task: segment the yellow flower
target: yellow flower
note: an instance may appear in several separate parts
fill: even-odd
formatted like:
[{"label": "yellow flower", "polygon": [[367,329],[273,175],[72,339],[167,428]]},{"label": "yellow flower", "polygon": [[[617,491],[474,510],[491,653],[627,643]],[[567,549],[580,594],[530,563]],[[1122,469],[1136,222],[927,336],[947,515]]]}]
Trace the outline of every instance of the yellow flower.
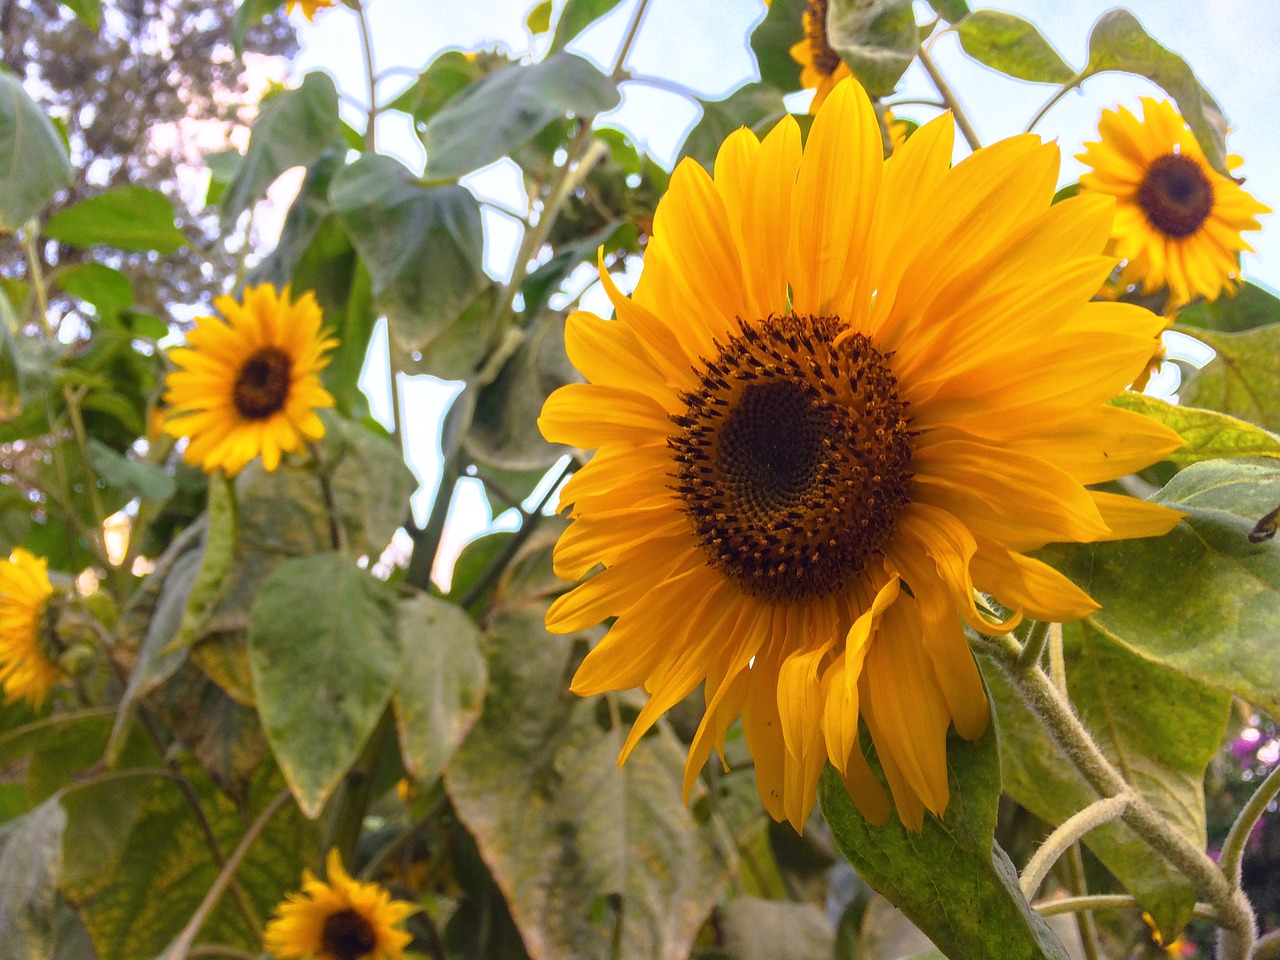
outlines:
[{"label": "yellow flower", "polygon": [[52,688],[64,675],[47,652],[42,636],[44,613],[53,589],[47,574],[47,561],[17,547],[6,560],[0,560],[0,686],[4,691],[6,704],[23,698],[36,708],[42,705]]},{"label": "yellow flower", "polygon": [[336,0],[288,0],[286,7],[286,14],[291,14],[295,8],[300,8],[308,21],[314,21],[314,16],[318,10],[332,7],[336,4]]},{"label": "yellow flower", "polygon": [[415,905],[392,900],[388,891],[376,884],[356,881],[347,874],[336,849],[330,851],[326,863],[327,883],[304,870],[302,892],[290,894],[276,909],[276,915],[269,923],[264,933],[264,948],[279,960],[306,958],[313,960],[399,960],[412,937],[398,927],[402,921],[418,909]]},{"label": "yellow flower", "polygon": [[164,430],[173,436],[189,438],[185,459],[209,472],[222,468],[232,476],[259,454],[267,471],[278,467],[282,453],[298,449],[304,439],[316,440],[324,436],[324,427],[314,409],[333,405],[333,398],[320,384],[318,373],[329,363],[324,354],[337,343],[321,332],[322,313],[310,291],[292,303],[288,286],[280,294],[269,284],[245,290],[243,305],[227,295],[214,301],[227,322],[211,317],[200,317],[187,339],[190,347],[172,350],[171,357],[178,369],[168,375],[165,401],[170,407]]},{"label": "yellow flower", "polygon": [[817,90],[809,108],[811,113],[817,113],[829,94],[840,80],[851,76],[851,71],[829,44],[827,32],[827,21],[829,0],[807,0],[807,7],[802,16],[805,37],[790,48],[790,55],[801,67],[801,84],[803,88]]},{"label": "yellow flower", "polygon": [[[985,148],[952,168],[953,121],[946,115],[920,128],[886,161],[872,103],[852,79],[837,86],[815,119],[804,149],[796,120],[784,118],[762,142],[744,128],[724,141],[711,178],[695,163],[680,164],[659,207],[637,290],[627,299],[600,269],[618,320],[575,311],[566,321],[567,354],[589,382],[561,387],[547,400],[539,422],[546,439],[598,451],[561,492],[574,517],[554,553],[555,571],[568,580],[605,568],[553,603],[546,620],[552,631],[572,633],[616,615],[614,626],[578,669],[571,688],[581,694],[643,686],[650,696],[622,750],[622,761],[660,715],[705,682],[706,714],[689,750],[684,794],[739,713],[765,807],[800,829],[813,805],[819,772],[829,758],[867,818],[883,822],[891,808],[859,745],[859,715],[865,720],[903,822],[919,831],[925,809],[941,814],[948,802],[945,739],[950,725],[972,740],[988,727],[989,708],[961,623],[990,634],[1008,631],[1021,615],[1051,621],[1077,619],[1097,606],[1079,587],[1025,553],[1052,541],[1090,541],[1165,533],[1179,514],[1132,498],[1085,489],[1151,463],[1180,445],[1178,436],[1147,419],[1104,404],[1142,371],[1162,319],[1132,304],[1089,302],[1115,261],[1101,255],[1113,216],[1109,199],[1086,196],[1051,205],[1059,163],[1058,146],[1024,135]],[[1012,614],[996,624],[974,605],[974,587],[993,594]]]},{"label": "yellow flower", "polygon": [[1103,111],[1099,127],[1100,142],[1087,142],[1078,159],[1093,169],[1079,178],[1084,190],[1111,196],[1118,202],[1109,251],[1125,261],[1118,283],[1124,288],[1139,282],[1145,294],[1168,288],[1168,309],[1173,310],[1200,295],[1212,301],[1225,291],[1233,294],[1239,282],[1239,253],[1252,250],[1241,234],[1261,228],[1255,217],[1271,211],[1239,186],[1210,167],[1193,134],[1171,104],[1144,97],[1142,121],[1125,107]]}]

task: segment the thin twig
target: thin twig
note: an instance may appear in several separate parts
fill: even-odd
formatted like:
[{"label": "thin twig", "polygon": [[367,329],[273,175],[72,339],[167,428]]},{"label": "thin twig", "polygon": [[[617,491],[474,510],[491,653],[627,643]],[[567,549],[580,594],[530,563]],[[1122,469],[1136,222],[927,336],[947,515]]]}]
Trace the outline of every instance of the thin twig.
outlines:
[{"label": "thin twig", "polygon": [[[1141,906],[1133,896],[1120,894],[1098,894],[1086,896],[1073,897],[1044,901],[1032,904],[1032,908],[1042,917],[1087,911],[1119,910],[1142,910]],[[1217,913],[1210,904],[1199,902],[1194,905],[1192,914],[1195,918],[1216,924],[1222,923]]]},{"label": "thin twig", "polygon": [[611,77],[616,83],[626,76],[624,69],[625,61],[635,42],[642,21],[651,0],[639,0],[628,26],[623,42],[616,56],[610,72]]},{"label": "thin twig", "polygon": [[921,63],[947,107],[951,110],[957,125],[971,149],[975,151],[981,148],[982,144],[956,96],[938,69],[927,46],[922,45],[918,52]]},{"label": "thin twig", "polygon": [[1219,860],[1228,882],[1235,887],[1240,887],[1243,860],[1246,844],[1254,826],[1263,815],[1270,804],[1280,792],[1280,765],[1276,765],[1249,799],[1233,823],[1223,844]]},{"label": "thin twig", "polygon": [[1062,86],[1037,112],[1029,123],[1024,132],[1030,133],[1053,106],[1057,103],[1070,91],[1078,88],[1084,79],[1083,75],[1074,78],[1069,83]]},{"label": "thin twig", "polygon": [[366,74],[368,92],[367,121],[365,140],[366,152],[376,152],[376,122],[378,111],[376,92],[377,75],[375,71],[372,44],[364,4],[358,1],[354,7],[360,28],[362,51]]},{"label": "thin twig", "polygon": [[[1077,926],[1086,960],[1101,960],[1102,956],[1097,927],[1092,912],[1088,910],[1082,910],[1075,914]],[[1074,896],[1088,896],[1088,890],[1080,844],[1076,843],[1072,845],[1066,856],[1071,891]]]}]

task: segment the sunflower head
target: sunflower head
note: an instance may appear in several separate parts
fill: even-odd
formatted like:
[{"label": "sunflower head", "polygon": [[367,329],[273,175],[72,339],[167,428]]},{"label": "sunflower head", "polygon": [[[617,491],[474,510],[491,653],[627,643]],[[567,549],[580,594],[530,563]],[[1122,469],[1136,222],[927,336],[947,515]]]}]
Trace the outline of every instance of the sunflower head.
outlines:
[{"label": "sunflower head", "polygon": [[39,708],[63,674],[57,663],[57,643],[53,631],[54,608],[51,602],[53,589],[47,574],[47,561],[17,547],[6,560],[0,560],[0,683],[7,703],[22,699]]},{"label": "sunflower head", "polygon": [[307,20],[313,22],[315,14],[321,9],[331,8],[336,5],[336,0],[288,0],[286,7],[286,14],[291,14],[296,8],[300,8]]},{"label": "sunflower head", "polygon": [[791,57],[801,66],[801,86],[816,91],[809,112],[816,113],[837,83],[852,74],[850,70],[830,44],[827,31],[829,0],[807,0],[807,6],[801,17],[805,36],[790,48]]},{"label": "sunflower head", "polygon": [[176,369],[167,376],[165,402],[170,406],[163,430],[172,435],[189,439],[184,459],[210,472],[222,469],[232,476],[259,454],[267,471],[276,469],[284,452],[297,450],[304,440],[317,440],[325,433],[315,409],[334,405],[333,397],[321,386],[318,374],[328,364],[327,351],[337,343],[321,331],[322,313],[310,291],[292,302],[288,286],[281,293],[268,284],[246,289],[242,303],[223,295],[214,302],[225,318],[200,317],[188,337],[188,346],[170,352]]},{"label": "sunflower head", "polygon": [[289,894],[264,932],[264,948],[279,960],[401,960],[404,949],[413,937],[399,927],[404,920],[418,909],[415,905],[391,899],[390,893],[377,884],[355,881],[343,868],[340,855],[332,849],[326,861],[327,879],[323,882],[304,870],[302,892]]},{"label": "sunflower head", "polygon": [[[572,679],[580,695],[641,686],[649,696],[622,750],[623,760],[662,714],[702,685],[707,707],[687,757],[685,795],[739,716],[764,804],[774,818],[804,826],[824,764],[833,763],[866,818],[882,823],[893,810],[914,830],[949,803],[945,741],[950,727],[972,740],[989,726],[989,706],[964,630],[1003,634],[1025,616],[1054,621],[1077,619],[1097,607],[1078,587],[1027,553],[1051,541],[1081,542],[1164,533],[1179,517],[1164,508],[1087,488],[1149,464],[1182,444],[1177,434],[1106,402],[1142,372],[1163,320],[1137,305],[1091,301],[1115,261],[1104,255],[1114,204],[1094,196],[1053,204],[1058,148],[1027,135],[993,145],[952,166],[953,122],[948,115],[920,127],[885,160],[879,123],[867,94],[851,79],[834,86],[802,147],[797,121],[786,117],[762,140],[742,129],[725,140],[711,177],[696,163],[681,163],[657,209],[639,285],[627,298],[600,267],[617,319],[573,312],[564,330],[568,356],[589,382],[562,386],[546,402],[539,423],[547,440],[598,451],[560,493],[573,518],[554,550],[555,571],[570,581],[603,567],[550,606],[548,628],[568,633],[617,618]],[[994,596],[1010,614],[998,623],[975,604],[975,589]],[[866,758],[873,745],[889,784],[892,806]]]},{"label": "sunflower head", "polygon": [[1110,250],[1124,261],[1119,281],[1122,288],[1141,283],[1144,294],[1167,288],[1169,309],[1175,309],[1200,295],[1211,301],[1224,292],[1233,293],[1239,282],[1239,253],[1252,250],[1242,234],[1261,228],[1256,216],[1271,211],[1241,188],[1237,182],[1216,172],[1209,164],[1187,124],[1170,103],[1142,97],[1143,113],[1141,120],[1125,107],[1103,111],[1099,127],[1100,141],[1087,143],[1078,158],[1092,169],[1079,178],[1085,191],[1114,197],[1117,205]]}]

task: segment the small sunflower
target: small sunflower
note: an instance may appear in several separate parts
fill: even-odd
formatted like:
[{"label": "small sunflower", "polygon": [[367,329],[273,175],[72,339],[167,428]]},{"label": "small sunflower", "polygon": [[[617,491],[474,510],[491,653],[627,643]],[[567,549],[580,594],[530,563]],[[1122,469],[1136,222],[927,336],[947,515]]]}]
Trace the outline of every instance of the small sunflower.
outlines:
[{"label": "small sunflower", "polygon": [[343,868],[337,849],[330,851],[326,862],[327,882],[317,879],[308,871],[304,871],[302,893],[291,893],[276,909],[276,914],[264,931],[264,948],[279,960],[399,960],[412,936],[398,927],[403,920],[418,909],[415,905],[391,899],[389,892],[377,884],[355,881]]},{"label": "small sunflower", "polygon": [[1256,216],[1271,212],[1233,181],[1212,169],[1188,126],[1170,103],[1142,97],[1143,116],[1141,120],[1125,107],[1103,111],[1099,126],[1100,142],[1088,142],[1077,158],[1093,169],[1079,178],[1084,191],[1112,196],[1118,201],[1109,251],[1125,261],[1118,281],[1122,289],[1140,282],[1144,294],[1167,288],[1170,311],[1200,295],[1213,301],[1224,291],[1233,294],[1239,282],[1239,253],[1253,250],[1241,235],[1261,228]]},{"label": "small sunflower", "polygon": [[[740,714],[763,802],[773,817],[802,828],[814,802],[819,773],[830,759],[867,819],[883,823],[892,808],[864,756],[858,718],[865,720],[903,824],[920,831],[925,809],[940,814],[949,803],[945,743],[949,726],[973,740],[989,726],[989,704],[963,629],[1007,633],[1023,615],[1049,621],[1075,620],[1097,608],[1083,590],[1026,553],[1054,541],[1086,542],[1166,533],[1179,514],[1129,497],[1086,489],[1154,462],[1181,444],[1180,437],[1149,419],[1105,405],[1143,370],[1162,319],[1133,304],[1090,302],[1115,260],[1101,255],[1113,219],[1111,200],[1089,196],[1052,204],[1059,162],[1058,146],[1024,134],[986,148],[952,167],[952,117],[924,124],[885,161],[877,118],[863,89],[851,80],[838,84],[816,117],[804,148],[795,118],[785,118],[761,141],[745,128],[726,139],[710,177],[694,162],[678,165],[657,213],[639,284],[629,299],[600,268],[617,320],[575,311],[566,322],[567,355],[589,382],[561,387],[546,401],[539,423],[546,439],[598,451],[561,492],[574,520],[555,546],[554,570],[569,581],[604,568],[556,601],[546,615],[551,631],[572,632],[617,617],[571,681],[579,695],[643,686],[649,697],[622,750],[621,763],[661,714],[705,683],[706,712],[687,756],[684,795]],[[975,606],[975,586],[1012,612],[1002,624]]]},{"label": "small sunflower", "polygon": [[45,615],[53,590],[47,574],[47,561],[17,547],[6,560],[0,560],[0,686],[4,691],[6,704],[23,698],[36,708],[42,705],[53,687],[62,677],[62,672],[49,654],[43,635],[46,629]]},{"label": "small sunflower", "polygon": [[807,0],[807,6],[802,15],[802,20],[805,37],[790,48],[790,55],[801,67],[801,86],[816,91],[810,107],[810,113],[816,113],[839,81],[851,76],[851,72],[835,50],[830,46],[827,30],[829,0]]},{"label": "small sunflower", "polygon": [[282,453],[297,450],[304,440],[319,440],[325,433],[315,408],[333,406],[333,397],[321,386],[318,374],[329,362],[324,354],[337,343],[321,332],[322,313],[310,291],[291,303],[289,287],[278,293],[271,285],[262,285],[245,290],[243,304],[226,295],[214,301],[227,322],[211,317],[200,317],[187,339],[189,347],[172,350],[171,357],[177,369],[168,375],[165,402],[171,406],[163,429],[172,436],[189,438],[184,459],[210,473],[220,468],[233,476],[259,454],[267,471],[278,467]]},{"label": "small sunflower", "polygon": [[336,5],[336,0],[288,0],[286,7],[286,14],[291,14],[295,8],[300,8],[308,21],[314,21],[315,14],[321,9],[331,8]]}]

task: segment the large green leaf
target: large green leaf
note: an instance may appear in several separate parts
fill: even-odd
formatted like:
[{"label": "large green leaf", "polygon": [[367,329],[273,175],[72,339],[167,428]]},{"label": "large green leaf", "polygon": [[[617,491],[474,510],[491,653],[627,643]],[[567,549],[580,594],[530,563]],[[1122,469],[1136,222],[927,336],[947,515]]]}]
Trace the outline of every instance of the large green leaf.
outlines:
[{"label": "large green leaf", "polygon": [[754,30],[750,39],[750,46],[756,56],[762,81],[786,92],[800,89],[800,65],[790,54],[790,48],[804,37],[802,17],[807,7],[807,0],[773,0],[764,19]]},{"label": "large green leaf", "polygon": [[306,75],[300,87],[277,94],[264,102],[253,125],[246,153],[221,199],[221,218],[224,229],[230,228],[241,214],[265,195],[268,188],[284,171],[296,166],[308,166],[328,150],[339,137],[338,93],[331,78],[322,72],[312,72]]},{"label": "large green leaf", "polygon": [[641,743],[620,771],[615,762],[627,730],[615,726],[604,698],[580,699],[566,691],[574,639],[547,635],[539,608],[499,619],[489,638],[491,686],[479,724],[446,770],[445,782],[459,818],[476,839],[481,854],[503,892],[532,960],[613,955],[673,960],[688,957],[694,937],[720,893],[726,864],[710,827],[698,827],[679,799],[684,749],[662,725]]},{"label": "large green leaf", "polygon": [[[155,780],[142,803],[142,814],[132,833],[112,881],[85,905],[82,912],[99,960],[139,960],[157,957],[186,924],[220,872],[187,797],[175,782]],[[250,850],[234,877],[250,910],[260,918],[267,917],[287,892],[297,888],[302,867],[313,862],[315,837],[292,803],[275,815]],[[186,772],[224,856],[236,847],[247,826],[284,786],[275,770],[267,770],[259,777],[243,810],[236,807],[194,768]],[[251,931],[236,907],[234,896],[229,891],[210,915],[196,943],[221,943],[245,950],[261,950],[261,936]]]},{"label": "large green leaf", "polygon": [[399,110],[412,115],[420,133],[429,120],[457,95],[483,77],[510,64],[509,59],[496,53],[467,53],[457,50],[447,50],[436,57],[418,77],[414,83],[388,105],[387,109]]},{"label": "large green leaf", "polygon": [[[884,826],[873,826],[859,814],[837,772],[828,765],[819,783],[819,800],[838,847],[868,884],[890,900],[948,956],[956,959],[999,956],[1002,960],[1067,960],[1065,950],[1042,919],[1032,911],[1020,891],[1015,868],[993,839],[1001,784],[999,755],[994,728],[976,742],[966,742],[952,731],[946,745],[950,800],[943,819],[927,815],[919,835],[905,828],[894,814]],[[869,758],[879,775],[879,765],[874,755]]]},{"label": "large green leaf", "polygon": [[870,96],[878,98],[890,96],[902,75],[914,60],[919,41],[919,33],[911,0],[830,0],[827,24],[828,42],[846,64]]},{"label": "large green leaf", "polygon": [[562,49],[592,23],[607,14],[619,4],[620,0],[567,0],[557,21],[549,52],[554,53]]},{"label": "large green leaf", "polygon": [[1073,82],[1075,72],[1032,23],[1013,14],[998,10],[982,9],[972,13],[959,23],[957,31],[962,47],[969,56],[995,70],[1018,79],[1036,82],[1063,84]]},{"label": "large green leaf", "polygon": [[98,32],[101,13],[101,0],[62,0],[63,4],[79,18],[86,28],[94,33]]},{"label": "large green leaf", "polygon": [[536,64],[512,66],[485,77],[454,98],[427,123],[422,135],[427,151],[426,177],[431,180],[452,180],[512,153],[554,120],[567,116],[589,117],[617,106],[620,98],[615,84],[586,59],[561,51]]},{"label": "large green leaf", "polygon": [[1038,555],[1072,578],[1103,606],[1087,619],[1094,628],[1138,653],[1219,691],[1236,694],[1271,713],[1280,713],[1280,692],[1274,680],[1280,673],[1280,644],[1274,642],[1280,628],[1280,556],[1274,542],[1250,543],[1248,535],[1258,520],[1280,503],[1280,464],[1275,461],[1214,460],[1193,464],[1178,474],[1154,499],[1189,515],[1165,537],[1082,545],[1051,545]]},{"label": "large green leaf", "polygon": [[324,417],[327,429],[325,444],[326,452],[332,450],[338,460],[330,481],[336,508],[352,538],[354,549],[376,560],[409,515],[409,499],[418,486],[418,480],[406,463],[400,445],[386,434],[342,418],[330,415]]},{"label": "large green leaf", "polygon": [[[1280,323],[1280,297],[1258,284],[1245,281],[1234,296],[1224,295],[1213,301],[1201,301],[1180,310],[1177,315],[1177,322],[1180,327],[1189,327],[1233,333],[1273,324]],[[1201,336],[1197,330],[1189,330],[1190,335]]]},{"label": "large green leaf", "polygon": [[120,186],[61,210],[52,216],[45,226],[44,232],[47,237],[78,246],[102,245],[129,251],[171,253],[186,245],[186,238],[176,226],[172,202],[157,190],[138,186]]},{"label": "large green leaf", "polygon": [[[1086,625],[1070,624],[1064,631],[1064,654],[1071,700],[1100,748],[1134,788],[1191,844],[1201,849],[1205,842],[1204,773],[1224,734],[1230,697],[1141,657]],[[1013,799],[1047,822],[1060,823],[1095,800],[1097,796],[998,671],[986,670],[999,721],[1004,789]],[[1088,833],[1083,841],[1140,902],[1170,939],[1187,921],[1196,898],[1194,886],[1123,823],[1113,822]]]},{"label": "large green leaf", "polygon": [[480,715],[487,681],[487,667],[480,647],[481,631],[459,606],[426,594],[420,594],[399,604],[398,619],[400,642],[403,653],[401,672],[394,696],[401,748],[406,770],[418,781],[429,783],[439,776]]},{"label": "large green leaf", "polygon": [[692,157],[711,171],[717,153],[725,138],[740,127],[748,127],[762,134],[787,112],[782,96],[778,89],[765,83],[749,83],[722,100],[716,101],[700,101],[703,116],[690,131],[680,151],[680,157]]},{"label": "large green leaf", "polygon": [[1216,411],[1175,404],[1140,393],[1127,392],[1110,401],[1112,405],[1143,414],[1176,431],[1184,439],[1184,446],[1164,458],[1180,466],[1209,459],[1237,457],[1280,457],[1280,437],[1250,423]]},{"label": "large green leaf", "polygon": [[19,79],[0,70],[0,232],[14,232],[30,219],[37,216],[72,179],[72,170],[66,145],[44,113],[25,91]]},{"label": "large green leaf", "polygon": [[129,499],[138,498],[143,501],[157,502],[166,500],[175,492],[174,479],[157,465],[141,460],[127,458],[108,446],[90,437],[88,451],[91,464],[103,481]]},{"label": "large green leaf", "polygon": [[52,956],[56,940],[54,921],[57,904],[57,885],[62,863],[62,844],[67,815],[56,797],[22,817],[5,825],[0,831],[0,929],[0,960],[30,960]]},{"label": "large green leaf", "polygon": [[394,158],[369,154],[334,175],[329,200],[341,220],[372,279],[372,291],[380,309],[387,315],[391,333],[408,350],[424,350],[468,308],[488,283],[482,268],[483,236],[479,207],[471,193],[458,185],[425,186]]},{"label": "large green leaf", "polygon": [[1270,430],[1280,431],[1280,322],[1237,333],[1223,333],[1209,330],[1197,331],[1195,335],[1218,353],[1206,366],[1188,374],[1180,391],[1182,400],[1191,405],[1209,408],[1251,421]]},{"label": "large green leaf", "polygon": [[1172,96],[1212,166],[1224,175],[1229,175],[1226,164],[1225,140],[1227,123],[1218,105],[1201,85],[1184,59],[1162,46],[1148,34],[1134,15],[1126,9],[1114,9],[1103,14],[1093,27],[1089,40],[1089,59],[1081,79],[1106,71],[1122,71],[1143,76],[1159,86]]},{"label": "large green leaf", "polygon": [[101,315],[114,315],[135,304],[135,296],[132,283],[126,275],[117,270],[98,263],[73,264],[57,274],[57,282],[63,291],[79,298],[93,305]]},{"label": "large green leaf", "polygon": [[394,632],[394,596],[388,587],[339,553],[323,553],[284,561],[263,584],[253,608],[248,635],[250,661],[259,709],[268,740],[301,809],[309,817],[316,818],[330,794],[356,759],[385,709],[398,676],[400,659]]}]

